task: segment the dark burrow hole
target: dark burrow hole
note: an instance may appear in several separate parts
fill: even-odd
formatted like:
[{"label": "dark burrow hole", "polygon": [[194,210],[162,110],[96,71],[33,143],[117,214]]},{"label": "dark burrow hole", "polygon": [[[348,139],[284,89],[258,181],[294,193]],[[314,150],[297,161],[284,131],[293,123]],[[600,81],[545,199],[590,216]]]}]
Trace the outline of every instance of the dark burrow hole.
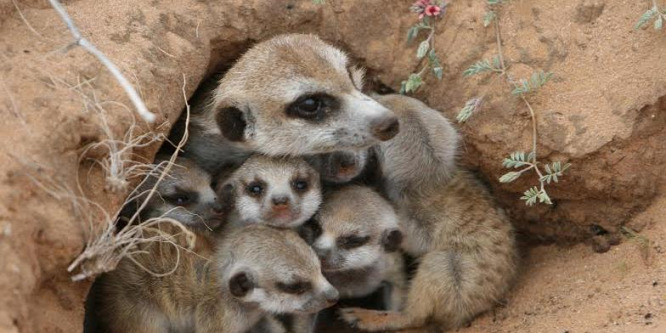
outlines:
[{"label": "dark burrow hole", "polygon": [[[188,105],[201,105],[226,72],[231,68],[238,58],[257,42],[253,40],[247,40],[242,42],[232,43],[225,41],[213,41],[210,61],[207,67],[206,74],[188,101]],[[383,284],[381,288],[363,298],[343,300],[334,306],[323,310],[319,315],[315,332],[355,332],[359,331],[350,327],[339,318],[337,311],[341,306],[348,307],[350,306],[381,310],[388,310],[385,303],[388,299],[391,286]],[[106,278],[106,274],[102,274],[96,278],[91,287],[86,298],[83,328],[83,333],[107,332],[99,320],[104,314],[104,310],[98,302],[100,290],[99,285]],[[167,139],[162,145],[156,155],[170,155],[174,153],[176,145],[182,138],[185,118],[183,111],[180,117],[174,125]],[[389,94],[398,92],[381,81],[377,78],[377,72],[367,67],[364,89],[365,93]],[[120,231],[127,225],[122,218],[130,216],[137,210],[136,202],[131,202],[121,210],[121,218],[117,224]],[[417,261],[404,254],[407,273],[411,279],[418,266]],[[293,323],[293,318],[289,316],[276,316],[286,328],[290,328]],[[354,59],[350,53],[350,62],[356,65],[363,66],[363,59]],[[252,329],[252,332],[263,332],[262,328]],[[375,182],[376,178],[369,177],[368,182]],[[374,166],[375,160],[371,158],[369,163]],[[336,45],[336,46],[346,50],[345,45]],[[294,5],[288,4],[287,9]],[[197,112],[194,108],[190,112]]]}]

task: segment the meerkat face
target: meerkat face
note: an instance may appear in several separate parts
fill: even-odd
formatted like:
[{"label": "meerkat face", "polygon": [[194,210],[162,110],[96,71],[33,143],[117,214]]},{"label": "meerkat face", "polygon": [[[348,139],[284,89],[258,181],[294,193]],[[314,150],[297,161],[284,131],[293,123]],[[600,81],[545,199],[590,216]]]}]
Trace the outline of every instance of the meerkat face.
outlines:
[{"label": "meerkat face", "polygon": [[337,302],[338,292],[321,273],[321,267],[316,255],[310,247],[292,230],[282,230],[260,225],[254,225],[239,229],[230,237],[234,240],[227,243],[222,253],[226,261],[222,266],[225,285],[232,295],[243,302],[257,305],[266,312],[277,314],[292,313],[315,313]]},{"label": "meerkat face", "polygon": [[366,166],[368,158],[368,150],[363,149],[358,151],[341,151],[325,154],[310,156],[307,159],[314,168],[318,170],[323,181],[338,184],[349,182],[361,174]]},{"label": "meerkat face", "polygon": [[335,192],[326,198],[320,211],[300,229],[301,236],[312,246],[319,257],[324,273],[364,268],[375,264],[385,252],[391,252],[399,249],[403,234],[399,230],[397,217],[391,206],[380,195],[366,187],[354,186],[349,186]]},{"label": "meerkat face", "polygon": [[233,187],[237,217],[243,224],[258,223],[284,228],[293,228],[301,225],[315,213],[321,202],[321,189],[319,177],[316,171],[300,158],[275,158],[259,155],[255,155],[247,160],[231,177],[227,183]]},{"label": "meerkat face", "polygon": [[[230,199],[218,197],[211,185],[211,175],[202,170],[192,161],[186,158],[179,157],[167,176],[157,185],[156,192],[151,198],[142,215],[145,218],[161,217],[174,219],[191,228],[203,230],[213,230],[217,228],[225,221],[231,206]],[[149,179],[141,185],[139,198],[134,204],[138,206],[141,199],[146,196],[148,191],[155,185],[158,175],[151,175]]]},{"label": "meerkat face", "polygon": [[361,92],[364,72],[350,64],[346,54],[312,35],[290,34],[279,36],[258,44],[247,52],[224,76],[215,92],[215,100],[212,108],[197,122],[207,127],[207,133],[221,134],[228,140],[249,150],[272,156],[281,155],[297,156],[324,153],[347,149],[360,149],[392,138],[399,130],[398,120],[391,111]]}]

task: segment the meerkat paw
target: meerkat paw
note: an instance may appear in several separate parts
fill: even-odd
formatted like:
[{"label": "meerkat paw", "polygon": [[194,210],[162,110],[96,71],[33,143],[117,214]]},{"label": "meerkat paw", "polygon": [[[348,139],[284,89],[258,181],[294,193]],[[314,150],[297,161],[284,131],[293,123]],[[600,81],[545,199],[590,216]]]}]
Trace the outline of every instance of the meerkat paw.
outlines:
[{"label": "meerkat paw", "polygon": [[399,330],[407,327],[408,320],[407,316],[400,312],[394,311],[381,311],[357,308],[344,308],[339,311],[341,317],[344,321],[357,328],[366,331],[376,331]]}]

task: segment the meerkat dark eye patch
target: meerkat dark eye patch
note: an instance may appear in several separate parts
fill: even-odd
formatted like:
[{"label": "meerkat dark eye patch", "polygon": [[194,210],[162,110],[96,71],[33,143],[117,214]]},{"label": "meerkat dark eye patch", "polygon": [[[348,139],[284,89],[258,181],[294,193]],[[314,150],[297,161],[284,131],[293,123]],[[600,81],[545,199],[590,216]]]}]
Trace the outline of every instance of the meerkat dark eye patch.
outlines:
[{"label": "meerkat dark eye patch", "polygon": [[278,282],[276,284],[276,288],[286,293],[291,294],[299,295],[304,293],[312,289],[312,283],[305,281],[298,281],[300,282],[288,283],[289,284]]},{"label": "meerkat dark eye patch", "polygon": [[403,235],[401,231],[396,229],[389,230],[385,230],[382,234],[381,243],[384,248],[385,252],[394,252],[400,249],[403,238]]},{"label": "meerkat dark eye patch", "polygon": [[291,185],[294,190],[301,193],[307,191],[309,187],[309,183],[307,179],[299,178],[292,180]]},{"label": "meerkat dark eye patch", "polygon": [[249,195],[253,197],[261,197],[263,194],[266,188],[266,184],[262,181],[255,180],[246,185],[245,189],[248,194]]},{"label": "meerkat dark eye patch", "polygon": [[309,244],[313,244],[316,239],[320,237],[322,233],[322,229],[318,222],[313,218],[312,218],[307,221],[299,228],[298,232],[302,239],[303,239]]},{"label": "meerkat dark eye patch", "polygon": [[191,191],[179,190],[175,193],[164,197],[166,201],[174,205],[179,206],[183,206],[188,205],[194,203],[198,200],[198,193]]},{"label": "meerkat dark eye patch", "polygon": [[234,275],[229,281],[229,289],[232,295],[236,297],[242,297],[244,296],[255,287],[254,283],[248,273],[244,272],[241,272]]},{"label": "meerkat dark eye patch", "polygon": [[314,121],[320,121],[324,119],[330,111],[335,110],[339,108],[339,104],[335,98],[327,94],[321,93],[313,94],[301,96],[287,107],[286,112],[288,116],[298,118]]},{"label": "meerkat dark eye patch", "polygon": [[218,110],[216,117],[216,120],[221,132],[224,137],[233,142],[244,141],[244,134],[247,123],[243,114],[242,111],[235,107],[226,107]]},{"label": "meerkat dark eye patch", "polygon": [[370,240],[370,236],[360,236],[353,235],[340,237],[336,240],[337,247],[347,250],[357,248],[366,244]]}]

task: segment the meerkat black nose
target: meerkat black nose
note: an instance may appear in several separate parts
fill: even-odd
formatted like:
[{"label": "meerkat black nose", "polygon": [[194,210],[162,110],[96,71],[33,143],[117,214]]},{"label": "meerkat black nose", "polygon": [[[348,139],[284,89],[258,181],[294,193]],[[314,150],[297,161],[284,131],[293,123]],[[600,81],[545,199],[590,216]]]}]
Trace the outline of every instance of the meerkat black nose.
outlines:
[{"label": "meerkat black nose", "polygon": [[350,168],[355,166],[356,164],[355,158],[353,157],[342,157],[339,162],[339,166],[344,169],[345,168]]},{"label": "meerkat black nose", "polygon": [[289,201],[290,201],[288,196],[276,196],[278,197],[273,197],[272,200],[273,205],[277,208],[278,207],[286,208],[287,205],[288,207]]},{"label": "meerkat black nose", "polygon": [[214,214],[221,214],[225,212],[225,208],[221,203],[217,202],[211,206],[211,209]]},{"label": "meerkat black nose", "polygon": [[328,302],[332,304],[337,303],[337,302],[339,299],[339,293],[337,289],[333,288],[330,288],[324,291],[324,296]]},{"label": "meerkat black nose", "polygon": [[399,122],[396,116],[390,116],[389,117],[381,118],[375,122],[371,123],[371,128],[373,136],[374,136],[382,141],[386,141],[394,137],[399,131]]}]

